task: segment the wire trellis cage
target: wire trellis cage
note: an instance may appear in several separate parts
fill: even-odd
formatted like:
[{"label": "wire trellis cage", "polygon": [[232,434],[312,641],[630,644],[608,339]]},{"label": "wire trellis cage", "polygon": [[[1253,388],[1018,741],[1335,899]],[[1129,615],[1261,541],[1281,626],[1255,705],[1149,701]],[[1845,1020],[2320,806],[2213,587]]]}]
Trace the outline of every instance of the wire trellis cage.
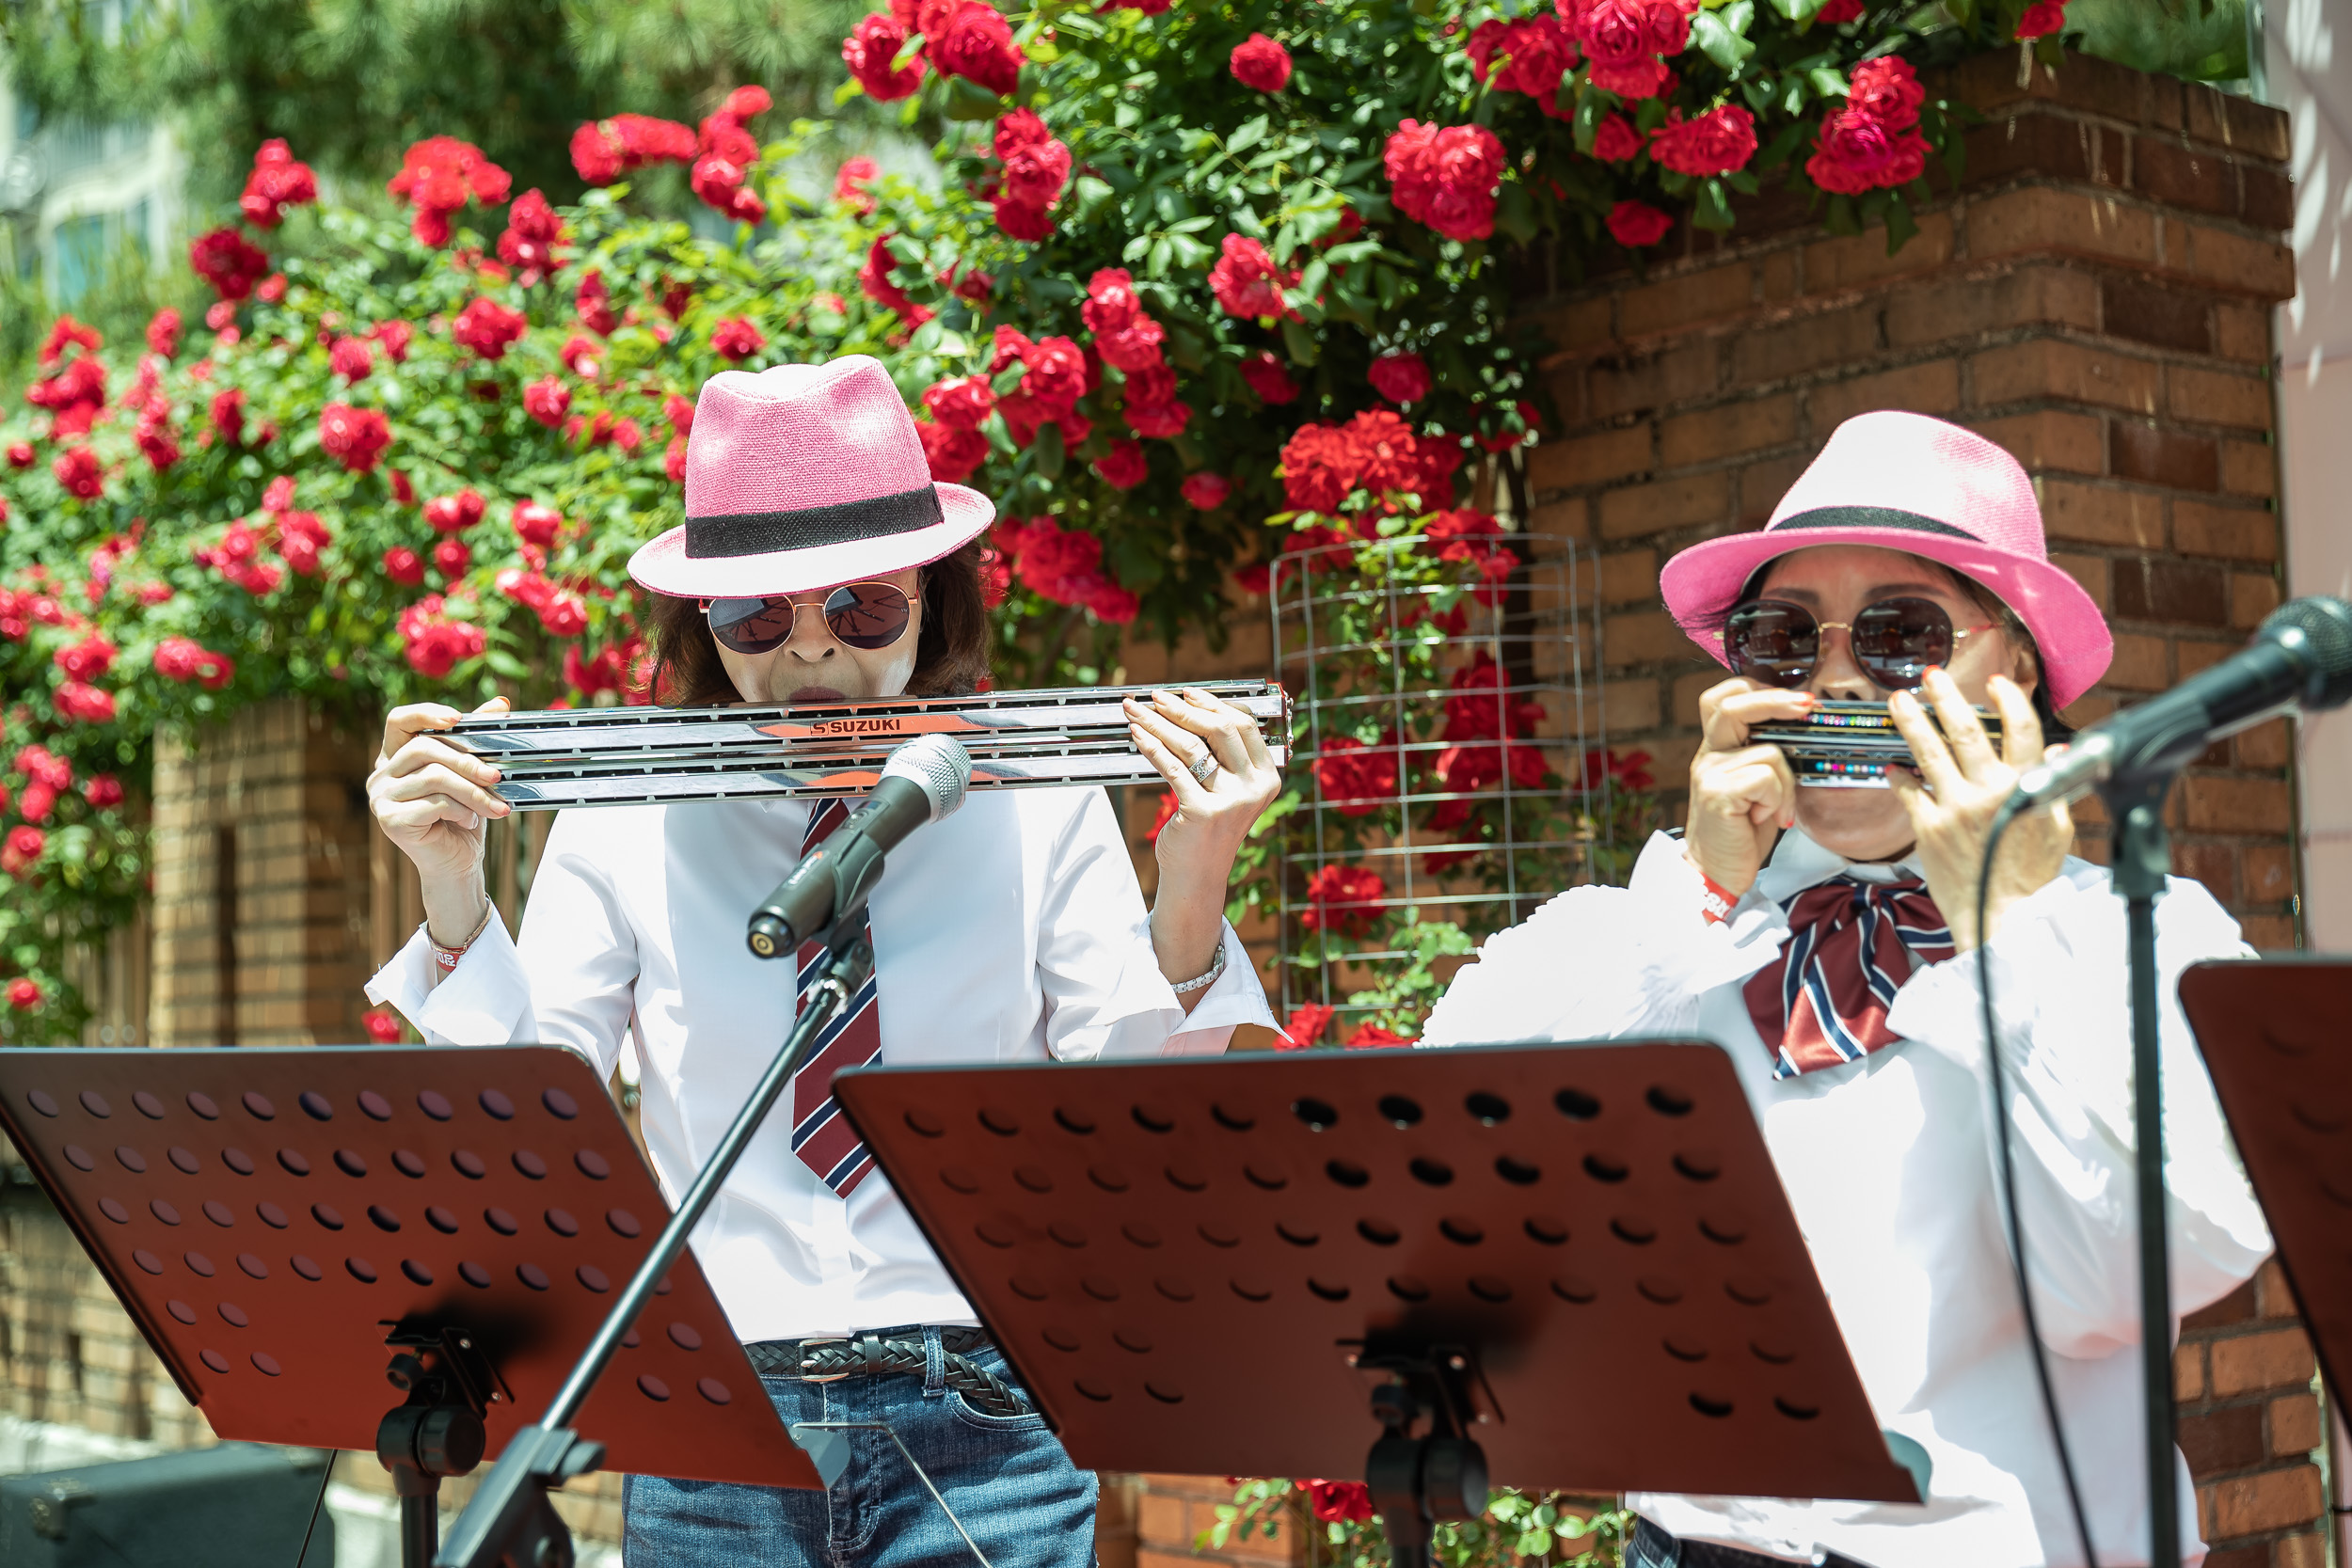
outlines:
[{"label": "wire trellis cage", "polygon": [[1624,879],[1652,811],[1643,756],[1612,761],[1601,705],[1597,571],[1593,552],[1554,534],[1448,530],[1468,514],[1438,515],[1413,533],[1364,542],[1321,528],[1300,533],[1274,564],[1269,589],[1278,674],[1295,697],[1293,766],[1300,799],[1283,822],[1273,880],[1280,930],[1280,1002],[1286,1010],[1330,1007],[1345,1043],[1380,1044],[1408,1037],[1452,969],[1486,935],[1518,922],[1563,888]]}]

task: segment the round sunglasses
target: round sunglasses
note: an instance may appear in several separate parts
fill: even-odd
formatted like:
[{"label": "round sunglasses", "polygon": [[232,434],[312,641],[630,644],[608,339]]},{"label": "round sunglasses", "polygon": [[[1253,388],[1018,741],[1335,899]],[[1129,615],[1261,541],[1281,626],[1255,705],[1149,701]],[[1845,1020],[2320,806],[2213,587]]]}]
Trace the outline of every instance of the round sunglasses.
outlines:
[{"label": "round sunglasses", "polygon": [[820,604],[802,605],[789,595],[716,598],[702,603],[714,638],[722,646],[742,654],[762,654],[777,648],[790,638],[802,608],[818,609],[830,634],[846,646],[869,652],[890,647],[904,636],[918,598],[889,583],[870,581],[842,585],[829,591]]},{"label": "round sunglasses", "polygon": [[1796,689],[1810,681],[1820,657],[1823,632],[1833,629],[1846,630],[1854,662],[1875,685],[1889,691],[1916,689],[1930,668],[1948,663],[1961,639],[1991,628],[1994,623],[1956,630],[1945,608],[1926,598],[1900,596],[1875,602],[1857,612],[1851,623],[1822,622],[1802,605],[1766,598],[1744,603],[1730,611],[1721,635],[1726,658],[1735,673],[1774,688]]}]

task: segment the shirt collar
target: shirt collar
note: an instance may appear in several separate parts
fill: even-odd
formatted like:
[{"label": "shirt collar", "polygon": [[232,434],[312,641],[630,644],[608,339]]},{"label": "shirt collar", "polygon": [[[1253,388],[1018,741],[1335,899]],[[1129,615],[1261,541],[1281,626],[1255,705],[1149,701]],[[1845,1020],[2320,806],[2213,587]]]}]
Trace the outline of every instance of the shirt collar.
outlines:
[{"label": "shirt collar", "polygon": [[1911,876],[1924,880],[1924,871],[1915,851],[1901,861],[1891,863],[1852,863],[1820,845],[1798,828],[1783,832],[1770,863],[1757,877],[1756,889],[1760,895],[1777,903],[1840,875],[1851,875],[1859,880],[1885,882]]}]

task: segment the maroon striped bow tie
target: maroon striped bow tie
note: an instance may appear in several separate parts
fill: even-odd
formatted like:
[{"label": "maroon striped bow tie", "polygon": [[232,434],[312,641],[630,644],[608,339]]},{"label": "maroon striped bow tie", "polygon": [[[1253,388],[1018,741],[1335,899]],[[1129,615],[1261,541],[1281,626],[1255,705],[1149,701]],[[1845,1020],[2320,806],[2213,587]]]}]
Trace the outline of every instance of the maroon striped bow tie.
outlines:
[{"label": "maroon striped bow tie", "polygon": [[[871,974],[846,1008],[818,1038],[807,1060],[792,1078],[792,1148],[837,1196],[846,1197],[873,1167],[872,1158],[830,1092],[835,1073],[876,1061],[881,1052],[877,980]],[[848,818],[849,805],[833,799],[815,805],[803,842],[803,856],[824,841]],[[827,944],[812,940],[798,949],[799,992],[795,1016],[808,1005]],[[863,929],[867,922],[863,907],[854,917]]]},{"label": "maroon striped bow tie", "polygon": [[1914,959],[1933,963],[1952,957],[1956,949],[1944,918],[1918,878],[1874,883],[1843,875],[1782,900],[1790,933],[1774,960],[1745,983],[1744,997],[1756,1030],[1775,1055],[1775,1079],[1854,1061],[1899,1039],[1885,1022],[1897,992],[1913,972]]}]

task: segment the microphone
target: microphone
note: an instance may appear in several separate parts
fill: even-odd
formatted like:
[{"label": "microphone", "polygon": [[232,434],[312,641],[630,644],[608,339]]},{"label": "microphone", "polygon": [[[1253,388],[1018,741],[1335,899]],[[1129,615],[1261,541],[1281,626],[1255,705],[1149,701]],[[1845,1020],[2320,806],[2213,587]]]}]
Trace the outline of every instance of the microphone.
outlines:
[{"label": "microphone", "polygon": [[800,944],[862,907],[883,870],[884,856],[919,827],[952,815],[963,802],[973,763],[963,745],[944,735],[930,734],[912,739],[891,751],[873,793],[822,843],[808,851],[749,919],[747,937],[752,953],[765,959],[794,952]]},{"label": "microphone", "polygon": [[2080,732],[2066,752],[2024,773],[2007,807],[2011,812],[2074,799],[2116,776],[2146,776],[2178,770],[2212,741],[2296,708],[2317,711],[2340,706],[2352,699],[2352,603],[2326,595],[2289,600],[2264,621],[2248,647],[2163,693]]}]

